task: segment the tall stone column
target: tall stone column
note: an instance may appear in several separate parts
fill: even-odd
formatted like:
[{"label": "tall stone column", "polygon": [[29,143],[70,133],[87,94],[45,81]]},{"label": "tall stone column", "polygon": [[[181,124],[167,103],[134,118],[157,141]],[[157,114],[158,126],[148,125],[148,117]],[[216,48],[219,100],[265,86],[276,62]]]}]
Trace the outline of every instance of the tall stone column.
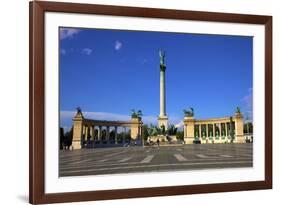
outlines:
[{"label": "tall stone column", "polygon": [[165,86],[165,69],[166,69],[164,65],[160,65],[160,116],[166,116],[166,103]]},{"label": "tall stone column", "polygon": [[159,53],[160,57],[160,113],[158,119],[158,125],[160,129],[163,124],[165,127],[166,130],[168,127],[168,118],[166,114],[166,95],[165,74],[166,66],[164,61],[165,55],[165,53],[160,51]]},{"label": "tall stone column", "polygon": [[206,124],[206,138],[210,137],[209,136],[208,129],[208,124]]}]

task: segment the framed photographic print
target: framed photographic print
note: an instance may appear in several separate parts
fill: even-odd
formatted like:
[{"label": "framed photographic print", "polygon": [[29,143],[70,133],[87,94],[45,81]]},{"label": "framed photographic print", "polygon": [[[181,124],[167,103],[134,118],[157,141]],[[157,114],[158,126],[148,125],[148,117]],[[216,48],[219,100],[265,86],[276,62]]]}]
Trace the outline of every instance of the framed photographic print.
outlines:
[{"label": "framed photographic print", "polygon": [[270,189],[272,185],[272,16],[267,16],[161,9],[34,1],[30,5],[30,203],[49,203],[161,196],[262,189]]}]

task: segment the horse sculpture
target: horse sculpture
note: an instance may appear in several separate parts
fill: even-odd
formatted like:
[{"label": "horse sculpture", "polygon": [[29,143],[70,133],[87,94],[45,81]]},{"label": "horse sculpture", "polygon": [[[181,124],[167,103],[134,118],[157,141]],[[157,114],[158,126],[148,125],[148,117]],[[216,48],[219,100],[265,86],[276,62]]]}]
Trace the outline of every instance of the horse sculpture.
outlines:
[{"label": "horse sculpture", "polygon": [[183,111],[186,118],[187,117],[193,117],[194,115],[194,109],[193,108],[189,108],[189,110],[184,109]]}]

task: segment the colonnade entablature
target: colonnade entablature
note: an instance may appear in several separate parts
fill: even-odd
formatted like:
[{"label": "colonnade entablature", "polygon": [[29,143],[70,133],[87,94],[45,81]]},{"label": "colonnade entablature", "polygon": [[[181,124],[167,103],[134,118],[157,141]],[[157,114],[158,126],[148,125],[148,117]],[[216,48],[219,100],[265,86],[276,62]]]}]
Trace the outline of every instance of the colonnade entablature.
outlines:
[{"label": "colonnade entablature", "polygon": [[195,119],[194,116],[186,116],[183,121],[184,123],[184,140],[186,144],[201,143],[244,143],[245,141],[244,137],[243,124],[243,115],[240,113],[235,113],[235,115],[227,117],[216,118],[204,119]]},{"label": "colonnade entablature", "polygon": [[95,143],[101,144],[99,143],[106,144],[111,144],[126,143],[126,136],[122,134],[122,138],[118,140],[118,128],[123,129],[123,133],[128,133],[130,140],[141,140],[142,132],[142,127],[143,123],[140,117],[132,118],[128,121],[114,121],[100,120],[88,119],[84,118],[83,114],[82,114],[81,110],[77,110],[77,112],[73,119],[73,134],[72,145],[74,149],[81,149],[85,144],[90,143],[97,144]]}]

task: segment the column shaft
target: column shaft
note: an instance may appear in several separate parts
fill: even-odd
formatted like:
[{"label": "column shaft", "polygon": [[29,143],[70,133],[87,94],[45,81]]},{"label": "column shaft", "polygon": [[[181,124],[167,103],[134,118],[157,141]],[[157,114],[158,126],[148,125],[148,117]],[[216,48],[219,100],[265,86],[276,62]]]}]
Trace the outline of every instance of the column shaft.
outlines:
[{"label": "column shaft", "polygon": [[89,139],[88,138],[88,126],[86,126],[85,135],[85,140]]},{"label": "column shaft", "polygon": [[101,141],[101,138],[102,126],[99,126],[98,133],[98,140]]},{"label": "column shaft", "polygon": [[219,136],[221,137],[222,136],[221,131],[221,123],[219,123]]},{"label": "column shaft", "polygon": [[199,137],[198,135],[199,139],[201,139],[202,135],[201,137],[201,124],[199,124]]},{"label": "column shaft", "polygon": [[90,134],[91,138],[89,139],[93,140],[94,138],[94,130],[92,124],[90,127]]},{"label": "column shaft", "polygon": [[124,139],[122,139],[123,143],[125,142],[126,128],[127,127],[123,127],[124,130],[122,138]]},{"label": "column shaft", "polygon": [[166,116],[166,104],[165,89],[165,71],[161,70],[160,73],[160,116]]},{"label": "column shaft", "polygon": [[108,125],[106,128],[106,141],[109,142],[109,138],[110,128]]},{"label": "column shaft", "polygon": [[117,144],[118,143],[117,138],[117,126],[115,126],[115,137],[114,141],[115,139],[115,144]]}]

